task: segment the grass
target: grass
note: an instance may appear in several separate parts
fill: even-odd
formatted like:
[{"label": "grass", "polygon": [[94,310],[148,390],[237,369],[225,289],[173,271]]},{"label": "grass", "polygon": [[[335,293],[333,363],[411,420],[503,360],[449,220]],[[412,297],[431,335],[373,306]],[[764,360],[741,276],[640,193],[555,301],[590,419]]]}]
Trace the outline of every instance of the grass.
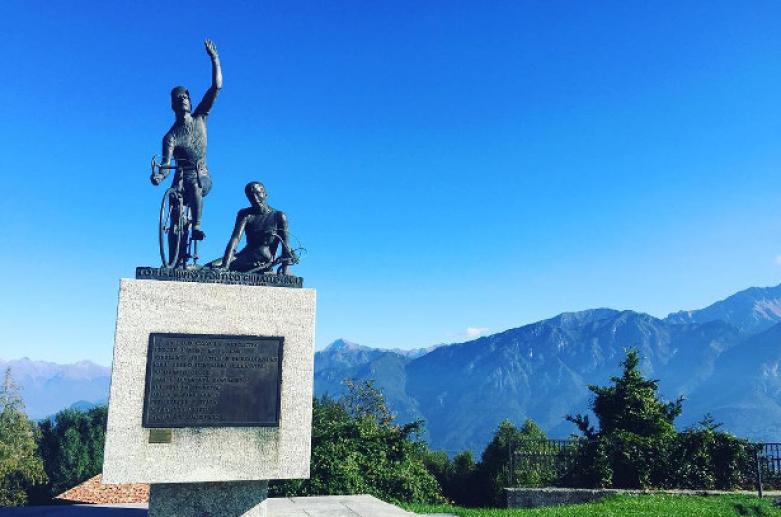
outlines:
[{"label": "grass", "polygon": [[406,505],[407,509],[420,514],[433,513],[448,513],[463,517],[626,517],[649,517],[674,516],[697,517],[737,517],[741,516],[756,517],[781,517],[781,509],[774,506],[773,500],[749,495],[726,495],[702,496],[654,494],[656,495],[618,495],[593,503],[534,509],[464,508],[446,505]]}]

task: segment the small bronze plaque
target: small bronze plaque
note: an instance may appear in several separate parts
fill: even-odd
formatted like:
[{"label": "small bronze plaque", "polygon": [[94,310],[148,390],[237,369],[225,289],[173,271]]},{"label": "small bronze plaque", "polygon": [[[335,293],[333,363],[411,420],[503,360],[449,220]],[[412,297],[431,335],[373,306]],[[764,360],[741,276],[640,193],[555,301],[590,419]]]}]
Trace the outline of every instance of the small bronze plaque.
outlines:
[{"label": "small bronze plaque", "polygon": [[151,428],[254,426],[279,426],[281,372],[283,337],[273,337],[154,333],[149,336],[143,418],[143,427]]},{"label": "small bronze plaque", "polygon": [[150,429],[149,434],[149,443],[171,443],[172,439],[172,429]]}]

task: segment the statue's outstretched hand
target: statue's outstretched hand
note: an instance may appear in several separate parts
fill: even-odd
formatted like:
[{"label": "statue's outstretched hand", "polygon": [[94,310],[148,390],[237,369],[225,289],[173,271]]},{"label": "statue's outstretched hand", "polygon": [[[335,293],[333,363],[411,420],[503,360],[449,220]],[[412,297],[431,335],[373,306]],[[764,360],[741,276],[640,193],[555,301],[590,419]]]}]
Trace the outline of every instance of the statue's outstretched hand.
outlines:
[{"label": "statue's outstretched hand", "polygon": [[204,43],[205,43],[205,47],[208,55],[213,59],[217,59],[218,55],[216,46],[212,40],[208,39],[206,39]]},{"label": "statue's outstretched hand", "polygon": [[150,180],[152,184],[156,186],[160,184],[163,181],[164,177],[162,174],[157,174],[155,173],[150,176]]}]

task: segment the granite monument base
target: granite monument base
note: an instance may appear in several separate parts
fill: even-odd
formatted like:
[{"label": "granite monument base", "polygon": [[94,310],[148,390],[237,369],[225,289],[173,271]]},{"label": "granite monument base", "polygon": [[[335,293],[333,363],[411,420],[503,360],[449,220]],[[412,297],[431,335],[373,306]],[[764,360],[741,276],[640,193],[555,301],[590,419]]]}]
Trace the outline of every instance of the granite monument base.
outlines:
[{"label": "granite monument base", "polygon": [[[309,478],[310,459],[315,309],[315,291],[311,289],[150,280],[121,280],[120,289],[102,479],[103,483],[151,483],[150,514],[183,516],[262,515],[268,480]],[[253,401],[261,401],[260,412],[252,413]]]},{"label": "granite monument base", "polygon": [[266,502],[268,487],[268,481],[246,481],[244,482],[165,484],[151,484],[150,489],[150,496],[148,512],[149,517],[200,516],[243,517],[267,517]]}]

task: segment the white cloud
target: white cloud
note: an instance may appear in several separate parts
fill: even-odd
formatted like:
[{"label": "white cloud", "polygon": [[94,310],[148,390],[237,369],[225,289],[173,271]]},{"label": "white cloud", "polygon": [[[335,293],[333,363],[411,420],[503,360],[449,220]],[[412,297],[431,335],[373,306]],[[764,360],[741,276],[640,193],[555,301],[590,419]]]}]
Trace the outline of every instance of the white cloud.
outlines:
[{"label": "white cloud", "polygon": [[781,255],[777,255],[779,256],[776,256],[774,261],[776,265],[781,266]]},{"label": "white cloud", "polygon": [[482,327],[467,327],[463,332],[465,337],[474,339],[475,338],[485,335],[489,333],[489,329]]}]

